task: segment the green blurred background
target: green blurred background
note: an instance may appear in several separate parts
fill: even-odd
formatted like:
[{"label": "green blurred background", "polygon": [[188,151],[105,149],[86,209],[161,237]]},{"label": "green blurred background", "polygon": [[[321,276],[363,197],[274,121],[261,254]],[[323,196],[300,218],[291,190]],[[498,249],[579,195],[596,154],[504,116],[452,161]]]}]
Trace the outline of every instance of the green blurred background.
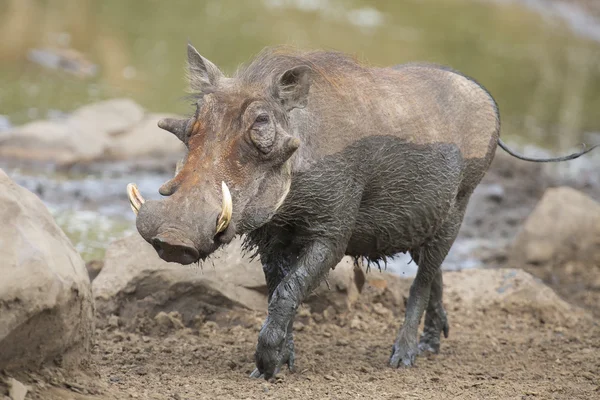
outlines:
[{"label": "green blurred background", "polygon": [[[388,65],[417,60],[447,64],[475,78],[490,90],[500,106],[504,137],[522,144],[531,143],[555,150],[572,148],[582,141],[585,132],[600,131],[600,43],[574,34],[561,20],[548,18],[516,2],[502,2],[467,0],[410,0],[396,1],[374,0],[266,0],[262,1],[210,0],[0,0],[0,114],[13,125],[70,111],[86,103],[119,96],[131,97],[151,111],[187,113],[191,107],[182,99],[185,94],[184,67],[187,38],[207,57],[229,73],[265,46],[285,43],[300,47],[342,50],[374,65]],[[50,68],[55,56],[61,56],[64,64],[59,68]]]}]

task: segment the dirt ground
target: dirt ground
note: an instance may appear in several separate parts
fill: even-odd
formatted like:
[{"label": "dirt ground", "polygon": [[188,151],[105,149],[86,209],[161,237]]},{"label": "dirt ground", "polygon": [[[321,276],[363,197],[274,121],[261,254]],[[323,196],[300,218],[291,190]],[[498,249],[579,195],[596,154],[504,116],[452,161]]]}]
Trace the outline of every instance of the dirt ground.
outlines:
[{"label": "dirt ground", "polygon": [[450,337],[442,342],[442,352],[438,355],[421,356],[414,368],[395,370],[386,366],[392,344],[399,325],[410,280],[401,279],[396,287],[380,291],[375,283],[367,286],[353,310],[343,314],[312,314],[306,306],[300,310],[296,326],[296,372],[292,374],[285,369],[275,382],[250,379],[248,375],[254,367],[252,359],[258,331],[265,315],[253,312],[233,311],[214,321],[200,318],[196,326],[185,329],[176,316],[166,322],[140,318],[136,332],[122,331],[116,318],[98,330],[89,366],[77,373],[66,373],[64,369],[48,368],[38,374],[24,373],[20,378],[34,388],[27,398],[48,400],[151,399],[397,399],[587,399],[600,398],[600,323],[589,314],[571,306],[554,296],[548,301],[535,301],[537,294],[524,289],[525,297],[516,301],[503,301],[499,307],[468,298],[469,288],[448,291],[445,302],[451,323]]}]

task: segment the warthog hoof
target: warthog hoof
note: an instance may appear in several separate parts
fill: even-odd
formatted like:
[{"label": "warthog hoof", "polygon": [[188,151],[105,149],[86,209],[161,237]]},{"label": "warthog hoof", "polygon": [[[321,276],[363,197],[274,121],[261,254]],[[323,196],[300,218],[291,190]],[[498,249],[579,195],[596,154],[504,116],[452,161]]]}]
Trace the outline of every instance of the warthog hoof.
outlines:
[{"label": "warthog hoof", "polygon": [[259,335],[258,343],[255,358],[257,368],[250,374],[250,378],[263,378],[268,381],[280,372],[283,365],[287,365],[290,372],[294,372],[294,361],[295,361],[293,337],[291,332],[286,332],[267,320]]},{"label": "warthog hoof", "polygon": [[426,316],[424,330],[419,343],[419,350],[421,353],[428,352],[438,354],[440,349],[440,339],[442,331],[445,338],[448,338],[449,332],[449,326],[445,310],[441,302],[432,310],[428,310]]},{"label": "warthog hoof", "polygon": [[414,365],[415,359],[418,353],[418,347],[416,337],[417,335],[407,334],[402,328],[393,346],[390,358],[389,363],[392,368],[406,367],[410,367]]}]

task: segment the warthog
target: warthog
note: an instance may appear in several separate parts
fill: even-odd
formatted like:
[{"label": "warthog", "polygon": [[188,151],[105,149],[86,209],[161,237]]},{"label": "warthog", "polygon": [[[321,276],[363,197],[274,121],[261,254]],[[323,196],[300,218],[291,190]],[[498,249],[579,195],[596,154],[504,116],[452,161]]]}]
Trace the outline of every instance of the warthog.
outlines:
[{"label": "warthog", "polygon": [[[557,161],[575,158],[592,149],[556,159],[531,159],[512,152],[499,139],[500,126],[498,109],[492,96],[474,80],[447,68],[425,64],[410,64],[389,68],[370,68],[338,52],[301,52],[278,48],[265,50],[231,77],[225,77],[219,69],[188,44],[189,81],[196,103],[195,115],[184,120],[164,119],[158,125],[176,135],[189,149],[174,178],[158,189],[167,199],[145,202],[133,183],[128,186],[130,202],[137,215],[137,229],[164,260],[187,265],[204,259],[236,235],[244,234],[246,247],[255,250],[262,262],[269,293],[268,316],[260,332],[255,355],[256,369],[251,376],[270,378],[286,363],[291,370],[294,364],[293,322],[298,306],[345,255],[377,262],[401,252],[409,252],[419,268],[411,288],[405,318],[394,343],[389,363],[392,367],[412,366],[419,351],[439,352],[441,332],[447,337],[449,328],[442,300],[442,272],[440,267],[457,235],[469,198],[491,164],[497,145],[519,158],[534,161]],[[425,311],[425,331],[418,342],[418,325]]]}]

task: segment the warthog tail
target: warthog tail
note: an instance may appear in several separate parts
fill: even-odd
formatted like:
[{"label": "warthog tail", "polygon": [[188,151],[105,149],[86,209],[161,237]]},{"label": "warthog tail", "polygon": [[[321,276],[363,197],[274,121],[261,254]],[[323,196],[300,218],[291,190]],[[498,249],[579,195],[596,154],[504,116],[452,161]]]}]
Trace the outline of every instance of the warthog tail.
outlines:
[{"label": "warthog tail", "polygon": [[511,149],[500,139],[498,139],[498,145],[509,154],[519,159],[527,161],[536,162],[555,162],[566,161],[570,160],[575,159],[591,151],[600,146],[600,145],[595,145],[587,149],[585,144],[582,144],[582,151],[565,156],[553,158],[534,158],[528,157],[518,153]]}]

